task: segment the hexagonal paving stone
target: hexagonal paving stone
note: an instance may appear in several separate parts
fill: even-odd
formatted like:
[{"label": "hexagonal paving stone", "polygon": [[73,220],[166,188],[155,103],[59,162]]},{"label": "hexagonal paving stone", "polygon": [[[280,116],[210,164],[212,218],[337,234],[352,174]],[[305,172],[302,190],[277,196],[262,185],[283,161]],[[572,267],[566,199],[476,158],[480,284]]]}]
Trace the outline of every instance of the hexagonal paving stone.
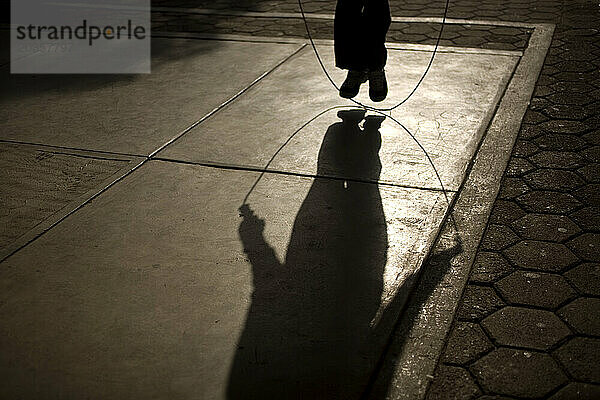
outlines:
[{"label": "hexagonal paving stone", "polygon": [[536,146],[533,142],[521,140],[516,142],[515,146],[513,148],[513,157],[529,157],[540,149]]},{"label": "hexagonal paving stone", "polygon": [[[528,109],[525,114],[523,118],[523,122],[525,123],[534,124],[538,124],[540,123],[548,120],[548,118],[544,115],[538,112],[533,111],[529,109]],[[520,142],[518,139],[515,145],[516,146],[520,146]],[[530,154],[521,154],[524,156],[528,156]],[[526,143],[530,143],[528,142],[523,142]],[[514,147],[513,150],[514,152]]]},{"label": "hexagonal paving stone", "polygon": [[520,34],[521,33],[519,29],[515,28],[505,27],[500,27],[496,28],[491,28],[490,31],[491,33],[499,35],[505,35],[516,36]]},{"label": "hexagonal paving stone", "polygon": [[493,49],[514,50],[518,47],[514,45],[514,44],[502,42],[489,42],[482,44],[481,48]]},{"label": "hexagonal paving stone", "polygon": [[590,72],[595,70],[596,68],[592,63],[585,61],[566,61],[561,63],[557,66],[561,71],[578,72]]},{"label": "hexagonal paving stone", "polygon": [[485,391],[518,397],[542,397],[566,382],[567,378],[555,361],[549,355],[537,352],[505,348],[499,348],[480,359],[471,366],[471,370],[482,387]]},{"label": "hexagonal paving stone", "polygon": [[517,157],[512,157],[509,162],[508,166],[506,170],[506,176],[519,176],[524,174],[535,169],[536,167],[528,161],[526,159]]},{"label": "hexagonal paving stone", "polygon": [[546,168],[563,168],[567,169],[580,167],[584,164],[579,154],[571,152],[544,151],[533,155],[530,159],[537,165]]},{"label": "hexagonal paving stone", "polygon": [[406,33],[419,34],[426,34],[430,33],[434,31],[432,26],[424,24],[415,24],[413,25],[406,25],[402,30],[402,32]]},{"label": "hexagonal paving stone", "polygon": [[427,394],[427,400],[453,399],[474,399],[482,393],[473,380],[470,374],[463,368],[454,366],[440,365],[436,372],[436,376],[431,385]]},{"label": "hexagonal paving stone", "polygon": [[586,205],[591,206],[600,207],[600,184],[588,184],[576,190],[573,195]]},{"label": "hexagonal paving stone", "polygon": [[[539,126],[542,124],[522,124],[520,133],[519,134],[519,139],[523,140],[527,140],[534,139],[538,137],[544,133],[543,129]],[[546,100],[536,97],[531,100],[530,110],[541,110],[549,104]]]},{"label": "hexagonal paving stone", "polygon": [[589,75],[584,73],[574,72],[560,72],[562,73],[555,74],[553,77],[554,79],[559,80],[570,82],[580,82],[589,81],[592,77]]},{"label": "hexagonal paving stone", "polygon": [[571,375],[577,380],[587,382],[600,383],[600,363],[597,361],[600,360],[600,339],[594,338],[575,337],[553,352],[555,356]]},{"label": "hexagonal paving stone", "polygon": [[479,251],[476,256],[469,280],[472,282],[487,283],[493,282],[499,279],[513,271],[513,269],[501,254],[491,252]]},{"label": "hexagonal paving stone", "polygon": [[[590,97],[582,93],[564,92],[560,92],[554,94],[547,97],[547,99],[554,103],[568,105],[583,105],[588,104],[593,101]],[[573,133],[577,133],[575,130]]]},{"label": "hexagonal paving stone", "polygon": [[494,205],[489,219],[489,223],[500,224],[508,224],[526,214],[516,203],[509,201],[497,200]]},{"label": "hexagonal paving stone", "polygon": [[596,263],[583,263],[564,274],[567,279],[583,294],[600,296],[600,264]]},{"label": "hexagonal paving stone", "polygon": [[524,239],[529,239],[562,242],[580,231],[579,227],[566,216],[542,214],[529,214],[515,221],[511,225],[515,231]]},{"label": "hexagonal paving stone", "polygon": [[575,173],[567,170],[551,169],[540,169],[527,174],[523,178],[527,184],[534,189],[555,190],[559,191],[572,190],[586,183]]},{"label": "hexagonal paving stone", "polygon": [[596,162],[596,163],[600,162],[600,146],[593,146],[581,152],[582,156],[588,160],[592,162]]},{"label": "hexagonal paving stone", "polygon": [[[589,86],[589,84],[581,83],[573,83],[558,81],[551,85],[552,89],[557,92],[568,91],[566,92],[586,93],[592,90]],[[567,55],[567,57],[572,57],[573,55],[567,52],[568,53],[562,53]],[[589,56],[587,53],[587,51],[585,56]]]},{"label": "hexagonal paving stone", "polygon": [[[561,119],[568,118],[580,120],[583,120],[590,115],[586,108],[580,105],[562,104],[552,104],[543,109],[542,112],[547,116],[551,118],[556,118]],[[552,101],[551,97],[547,98]]]},{"label": "hexagonal paving stone", "polygon": [[490,224],[487,229],[481,243],[481,248],[485,250],[500,250],[509,246],[512,244],[516,243],[519,239],[512,231],[511,229],[504,225],[500,225]]},{"label": "hexagonal paving stone", "polygon": [[517,271],[501,280],[494,285],[501,295],[509,304],[528,305],[551,309],[554,309],[567,301],[574,298],[577,294],[562,276],[553,274],[523,271]]},{"label": "hexagonal paving stone", "polygon": [[527,211],[536,212],[546,212],[562,214],[572,211],[581,206],[582,203],[575,198],[571,194],[549,191],[531,191],[516,198],[517,202]]},{"label": "hexagonal paving stone", "polygon": [[453,41],[456,45],[461,46],[474,47],[478,47],[485,42],[485,39],[476,37],[470,37],[465,36],[454,39]]},{"label": "hexagonal paving stone", "polygon": [[600,207],[595,207],[591,206],[580,209],[574,212],[570,215],[570,219],[577,224],[581,228],[585,230],[597,230],[600,225]]},{"label": "hexagonal paving stone", "polygon": [[548,400],[596,400],[600,399],[600,386],[596,385],[574,382],[561,389]]},{"label": "hexagonal paving stone", "polygon": [[590,183],[596,183],[600,182],[600,164],[597,163],[593,164],[589,164],[577,170],[578,173],[583,176],[586,181]]},{"label": "hexagonal paving stone", "polygon": [[600,130],[596,130],[596,131],[585,134],[583,137],[587,142],[591,144],[600,145]]},{"label": "hexagonal paving stone", "polygon": [[457,318],[460,320],[476,321],[490,314],[504,306],[504,302],[497,295],[493,288],[473,285],[467,285],[463,294],[463,297],[459,308],[457,312]]},{"label": "hexagonal paving stone", "polygon": [[[557,81],[551,85],[552,89],[556,92],[561,92],[563,91],[581,93],[587,93],[593,90],[593,89],[589,87],[590,85],[586,83],[574,83],[561,81]],[[573,55],[569,52],[562,53],[567,57],[573,57]],[[587,58],[589,56],[586,50],[585,54]]]},{"label": "hexagonal paving stone", "polygon": [[576,136],[561,134],[547,134],[535,138],[534,142],[538,145],[540,149],[546,150],[569,151],[576,151],[581,149],[585,146],[585,142],[580,138]]},{"label": "hexagonal paving stone", "polygon": [[534,241],[529,241],[525,240],[516,244],[504,251],[504,253],[510,260],[521,268],[555,272],[561,271],[578,261],[577,257],[563,244]]},{"label": "hexagonal paving stone", "polygon": [[568,29],[562,28],[564,29],[563,34],[565,35],[581,37],[582,36],[589,36],[594,35],[594,32],[598,32],[594,29],[590,29],[577,26],[579,27]]},{"label": "hexagonal paving stone", "polygon": [[600,262],[600,234],[594,233],[585,233],[568,242],[569,248],[573,250],[573,252],[583,259],[587,261]]},{"label": "hexagonal paving stone", "polygon": [[489,332],[491,337],[499,344],[508,346],[529,348],[537,350],[546,350],[559,341],[571,334],[567,326],[553,313],[549,311],[508,306],[500,310],[489,316],[482,321],[482,326]]},{"label": "hexagonal paving stone", "polygon": [[600,298],[589,298],[581,297],[566,305],[559,310],[557,314],[564,320],[574,329],[576,333],[599,336],[600,334],[600,320],[599,316],[600,306]]},{"label": "hexagonal paving stone", "polygon": [[485,334],[480,326],[476,323],[462,322],[457,322],[449,336],[442,360],[443,362],[458,364],[465,364],[487,352],[492,350],[494,347],[489,339]]},{"label": "hexagonal paving stone", "polygon": [[[548,86],[557,82],[557,79],[552,76],[542,74],[542,75],[539,76],[536,87],[538,85],[540,85]],[[534,97],[531,101],[529,109],[536,111],[544,104],[548,104],[549,102],[550,101],[544,99],[540,99],[536,97]],[[543,102],[541,101],[535,101],[538,100],[543,100]]]},{"label": "hexagonal paving stone", "polygon": [[551,65],[547,64],[545,64],[542,70],[542,74],[553,75],[558,73],[559,71],[557,68]]},{"label": "hexagonal paving stone", "polygon": [[[451,40],[460,37],[460,34],[459,34],[455,32],[449,32],[445,30],[444,29],[443,35],[444,36],[442,36],[444,40]],[[439,33],[437,32],[436,31],[433,35],[434,38],[438,38],[437,37]]]},{"label": "hexagonal paving stone", "polygon": [[528,192],[530,189],[528,185],[520,178],[511,178],[509,177],[504,179],[501,186],[499,196],[501,198],[510,199]]},{"label": "hexagonal paving stone", "polygon": [[[600,115],[597,114],[597,112],[590,117],[589,116],[588,122],[597,126],[600,126]],[[595,107],[599,104],[597,103],[593,105]]]}]

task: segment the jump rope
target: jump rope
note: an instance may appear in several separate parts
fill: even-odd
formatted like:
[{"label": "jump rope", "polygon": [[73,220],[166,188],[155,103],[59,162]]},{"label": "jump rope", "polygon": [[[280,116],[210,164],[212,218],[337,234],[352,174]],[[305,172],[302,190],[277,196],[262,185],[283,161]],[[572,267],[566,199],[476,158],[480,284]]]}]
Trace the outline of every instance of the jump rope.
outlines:
[{"label": "jump rope", "polygon": [[[330,107],[320,112],[306,122],[291,134],[288,138],[273,155],[266,164],[263,170],[246,195],[240,208],[246,206],[249,197],[263,177],[276,157],[295,136],[307,126],[325,113],[336,109],[360,107],[366,111],[371,111],[390,119],[403,129],[411,138],[422,151],[432,168],[438,181],[448,207],[450,207],[451,203],[442,180],[436,167],[433,161],[424,147],[409,129],[391,115],[391,112],[405,103],[410,99],[417,90],[429,72],[436,56],[446,22],[449,5],[450,0],[446,0],[441,25],[432,54],[426,67],[420,78],[410,92],[403,100],[391,107],[385,108],[378,108],[364,104],[355,99],[348,99],[355,105],[338,105]],[[298,4],[309,40],[314,53],[321,68],[326,77],[333,87],[339,92],[339,88],[328,72],[325,66],[314,42],[303,6],[302,0],[298,0]],[[455,235],[458,234],[457,224],[452,215],[449,216],[455,229]],[[385,113],[389,111],[389,115]],[[458,240],[460,244],[459,236]]]}]

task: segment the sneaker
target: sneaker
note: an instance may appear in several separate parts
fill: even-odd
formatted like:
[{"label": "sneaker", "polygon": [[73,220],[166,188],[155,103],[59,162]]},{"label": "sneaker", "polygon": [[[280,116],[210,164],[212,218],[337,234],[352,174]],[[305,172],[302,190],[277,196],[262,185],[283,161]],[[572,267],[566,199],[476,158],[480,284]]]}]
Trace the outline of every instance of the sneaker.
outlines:
[{"label": "sneaker", "polygon": [[369,96],[372,101],[377,102],[383,101],[386,97],[388,91],[386,78],[384,69],[376,71],[368,71],[369,89]]},{"label": "sneaker", "polygon": [[353,98],[359,93],[360,85],[368,80],[367,72],[363,71],[349,70],[346,79],[341,86],[339,92],[340,96],[344,98]]}]

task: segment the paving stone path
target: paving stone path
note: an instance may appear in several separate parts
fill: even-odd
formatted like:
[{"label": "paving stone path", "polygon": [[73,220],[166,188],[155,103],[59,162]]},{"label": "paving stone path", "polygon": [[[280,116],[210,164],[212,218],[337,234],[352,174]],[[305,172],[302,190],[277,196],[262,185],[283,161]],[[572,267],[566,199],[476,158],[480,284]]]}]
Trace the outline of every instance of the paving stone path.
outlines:
[{"label": "paving stone path", "polygon": [[[307,37],[304,22],[299,18],[278,18],[262,16],[233,16],[225,14],[232,12],[243,12],[258,13],[262,12],[299,13],[299,8],[297,2],[290,0],[286,2],[263,2],[265,1],[233,3],[229,6],[222,2],[174,2],[157,0],[153,3],[155,10],[152,20],[153,30],[161,32],[185,32],[219,34],[234,34],[275,37]],[[521,50],[525,48],[531,31],[525,28],[484,25],[453,24],[445,26],[440,45],[445,46],[462,46],[500,50]],[[393,22],[388,33],[388,41],[422,44],[435,44],[439,35],[440,24],[421,22]],[[429,13],[416,12],[415,4],[410,5],[406,4],[400,5],[392,3],[392,15],[396,17],[405,17],[442,16],[445,3],[439,3],[441,8],[429,8]],[[309,18],[311,35],[318,39],[331,39],[333,35],[333,21]],[[333,14],[335,2],[303,2],[306,13],[318,13]],[[194,13],[192,9],[200,9],[223,12],[223,14],[210,14]],[[478,19],[488,19],[483,16]],[[422,8],[427,6],[421,3]]]},{"label": "paving stone path", "polygon": [[590,2],[569,2],[549,21],[558,23],[552,44],[523,124],[466,287],[444,350],[428,393],[427,399],[500,399],[517,398],[600,399],[600,317],[600,172],[599,89],[600,85],[599,6]]},{"label": "paving stone path", "polygon": [[[600,201],[600,5],[593,1],[511,0],[452,0],[448,14],[449,18],[556,23],[557,28],[505,175],[451,330],[427,394],[427,399],[519,399],[523,398],[600,399]],[[305,36],[302,20],[213,16],[164,12],[153,14],[154,29],[161,30],[224,33],[266,36]],[[476,28],[458,25],[445,30],[442,45],[451,45],[516,50],[525,47],[529,31],[485,26]],[[295,0],[218,1],[181,1],[153,0],[154,6],[232,10],[259,12],[299,12]],[[436,39],[438,25],[424,23],[412,24],[394,23],[387,40],[429,44]],[[423,0],[399,1],[391,0],[393,16],[440,17],[446,2]],[[315,38],[332,38],[332,22],[315,20],[310,22]],[[306,12],[332,13],[335,1],[304,1]]]},{"label": "paving stone path", "polygon": [[[219,34],[231,34],[276,37],[307,37],[305,25],[301,18],[274,18],[242,16],[231,17],[219,15],[194,14],[175,12],[166,12],[153,16],[153,30],[161,32],[185,32]],[[461,46],[499,50],[523,50],[526,46],[531,30],[517,27],[501,27],[490,25],[453,24],[445,26],[440,42],[440,46]],[[440,25],[435,23],[415,22],[393,22],[388,33],[388,41],[431,45],[435,44],[439,35]],[[311,36],[316,39],[331,39],[333,35],[333,20],[325,20],[308,18]]]}]

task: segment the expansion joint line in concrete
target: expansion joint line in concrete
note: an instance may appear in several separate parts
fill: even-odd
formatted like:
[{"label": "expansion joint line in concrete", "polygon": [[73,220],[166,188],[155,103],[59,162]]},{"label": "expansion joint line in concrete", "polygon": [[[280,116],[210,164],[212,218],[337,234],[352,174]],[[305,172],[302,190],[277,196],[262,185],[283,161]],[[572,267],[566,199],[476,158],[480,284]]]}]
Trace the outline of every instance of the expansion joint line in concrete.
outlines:
[{"label": "expansion joint line in concrete", "polygon": [[[51,145],[33,142],[29,142],[7,139],[0,139],[0,143],[14,144],[48,149],[48,152],[57,154],[74,155],[80,155],[76,152],[83,152],[90,153],[89,158],[100,158],[109,160],[114,159],[122,162],[123,158],[116,159],[107,157],[109,156],[116,156],[132,158],[135,157],[146,157],[146,155],[141,154],[120,152],[96,150],[56,145]],[[60,150],[60,151],[53,150],[55,149]]]},{"label": "expansion joint line in concrete", "polygon": [[[290,171],[285,171],[258,167],[238,165],[228,164],[222,164],[213,162],[191,161],[181,160],[158,156],[152,158],[152,160],[178,164],[193,165],[219,169],[241,171],[267,173],[275,175],[279,175],[294,176],[315,179],[322,179],[360,183],[373,184],[380,186],[436,192],[443,192],[444,190],[439,188],[419,186],[409,185],[390,182],[366,179],[342,177],[333,175],[314,174]],[[444,189],[448,193],[456,193],[458,190],[448,189]]]}]

